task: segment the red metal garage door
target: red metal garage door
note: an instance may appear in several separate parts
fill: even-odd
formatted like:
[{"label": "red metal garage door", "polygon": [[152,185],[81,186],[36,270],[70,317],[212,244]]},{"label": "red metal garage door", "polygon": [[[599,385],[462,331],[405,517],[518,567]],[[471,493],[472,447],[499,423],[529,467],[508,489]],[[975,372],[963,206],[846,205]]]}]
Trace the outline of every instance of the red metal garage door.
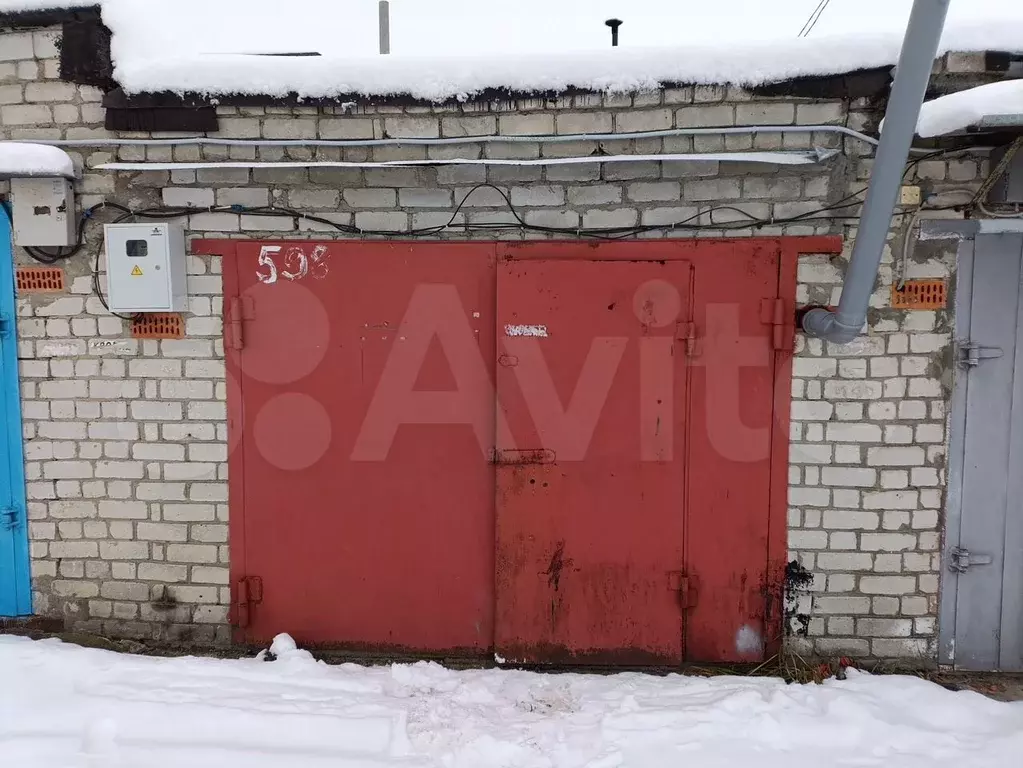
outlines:
[{"label": "red metal garage door", "polygon": [[305,642],[357,648],[486,654],[533,662],[663,663],[760,659],[779,644],[784,563],[791,324],[797,250],[834,251],[833,240],[598,243],[199,243],[197,251],[224,253],[230,420],[231,552],[239,639],[262,642],[281,630]]},{"label": "red metal garage door", "polygon": [[225,265],[225,295],[238,298],[228,307],[227,354],[232,391],[231,438],[238,443],[231,456],[231,563],[237,589],[245,577],[259,577],[262,601],[240,618],[247,640],[262,642],[285,630],[303,641],[377,650],[484,652],[493,645],[493,472],[485,457],[493,445],[494,253],[493,245],[244,243]]},{"label": "red metal garage door", "polygon": [[[548,463],[500,466],[498,481],[497,647],[512,659],[642,664],[677,660],[756,661],[778,646],[784,557],[789,385],[796,255],[775,241],[721,241],[691,243],[503,245],[497,298],[500,343],[524,346],[516,367],[497,365],[498,392],[517,447],[549,449],[539,435],[544,421],[557,423],[557,406],[522,408],[521,401],[538,400],[536,383],[531,396],[523,392],[522,361],[543,352],[561,403],[571,404],[576,378],[590,382],[582,391],[606,397],[586,455],[526,454],[519,461]],[[618,339],[622,363],[608,384],[611,351],[595,356],[598,339]],[[507,337],[506,325],[547,325],[548,337]],[[673,391],[671,430],[658,434],[658,415]],[[674,357],[673,377],[662,362],[667,348]],[[669,459],[664,453],[669,436],[676,441]]]}]

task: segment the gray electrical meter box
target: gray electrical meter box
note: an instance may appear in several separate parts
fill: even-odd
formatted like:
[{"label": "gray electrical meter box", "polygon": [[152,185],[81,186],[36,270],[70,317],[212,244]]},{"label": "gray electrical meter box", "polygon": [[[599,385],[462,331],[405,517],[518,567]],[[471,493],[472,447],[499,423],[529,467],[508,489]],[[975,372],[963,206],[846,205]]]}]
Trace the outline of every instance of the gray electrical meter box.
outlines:
[{"label": "gray electrical meter box", "polygon": [[177,312],[187,309],[185,235],[183,225],[174,223],[133,223],[129,224],[109,224],[105,226],[109,307],[112,312],[128,313],[151,312]]},{"label": "gray electrical meter box", "polygon": [[77,238],[74,196],[71,180],[63,178],[13,178],[11,182],[15,245],[32,247],[65,247],[75,245]]}]

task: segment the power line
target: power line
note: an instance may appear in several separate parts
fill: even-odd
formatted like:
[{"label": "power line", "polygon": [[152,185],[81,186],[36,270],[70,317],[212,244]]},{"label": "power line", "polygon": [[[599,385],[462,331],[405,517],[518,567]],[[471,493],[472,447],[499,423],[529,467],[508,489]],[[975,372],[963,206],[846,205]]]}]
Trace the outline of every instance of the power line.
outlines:
[{"label": "power line", "polygon": [[804,24],[797,37],[807,37],[813,29],[830,3],[830,0],[820,0],[817,6]]}]

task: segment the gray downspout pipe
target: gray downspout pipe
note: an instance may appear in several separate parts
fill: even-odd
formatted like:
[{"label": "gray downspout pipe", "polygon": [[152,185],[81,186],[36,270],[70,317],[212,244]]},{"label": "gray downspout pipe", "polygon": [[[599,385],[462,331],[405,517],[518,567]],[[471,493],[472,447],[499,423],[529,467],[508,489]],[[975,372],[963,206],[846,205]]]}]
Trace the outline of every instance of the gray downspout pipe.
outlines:
[{"label": "gray downspout pipe", "polygon": [[802,327],[807,334],[840,344],[848,343],[858,336],[865,321],[881,258],[900,190],[906,163],[943,29],[950,0],[914,0],[887,107],[884,122],[854,246],[837,310],[814,308],[803,314]]}]

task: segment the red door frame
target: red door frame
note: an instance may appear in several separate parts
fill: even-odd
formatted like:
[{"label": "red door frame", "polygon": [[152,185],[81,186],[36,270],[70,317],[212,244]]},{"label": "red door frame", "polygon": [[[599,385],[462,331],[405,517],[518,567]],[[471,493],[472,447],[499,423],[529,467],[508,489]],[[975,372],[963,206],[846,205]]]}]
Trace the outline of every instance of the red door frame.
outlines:
[{"label": "red door frame", "polygon": [[[629,249],[602,252],[596,247],[603,241],[502,241],[495,243],[499,259],[664,260],[689,260],[695,266],[721,252],[721,246],[772,250],[779,256],[778,297],[788,304],[794,317],[798,259],[801,254],[841,254],[843,242],[837,235],[801,237],[628,241]],[[776,354],[775,428],[772,435],[771,474],[768,532],[768,593],[765,619],[766,639],[765,655],[769,656],[780,651],[783,635],[783,606],[787,557],[787,503],[792,351],[778,350]],[[230,517],[232,596],[232,621],[237,624],[248,607],[247,601],[259,599],[249,591],[259,587],[246,583],[244,566],[244,505],[238,496],[242,487],[244,462],[240,451],[232,451],[229,462],[231,512]],[[240,239],[200,239],[191,242],[191,252],[196,255],[215,255],[234,259]],[[224,270],[225,339],[230,335],[233,321],[231,300],[239,295],[235,270]],[[239,397],[229,394],[227,399],[229,440],[234,425],[242,422],[242,404]],[[339,241],[265,240],[258,241],[281,245],[291,243],[336,245]]]}]

